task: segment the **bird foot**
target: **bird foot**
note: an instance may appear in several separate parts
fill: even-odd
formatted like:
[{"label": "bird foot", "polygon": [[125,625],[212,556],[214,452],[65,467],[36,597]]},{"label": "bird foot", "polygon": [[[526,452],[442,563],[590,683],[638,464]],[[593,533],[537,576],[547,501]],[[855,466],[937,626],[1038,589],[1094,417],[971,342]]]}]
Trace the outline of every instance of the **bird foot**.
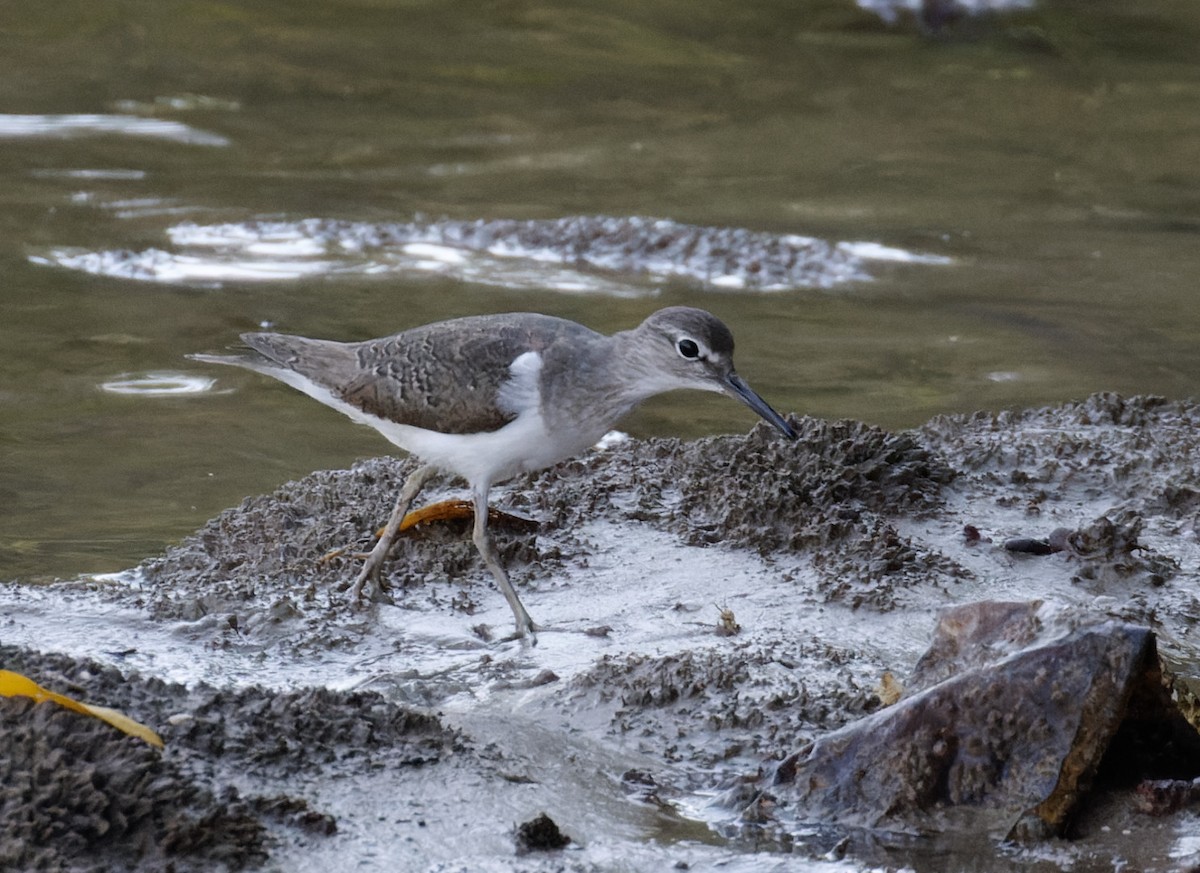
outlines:
[{"label": "bird foot", "polygon": [[523,644],[532,647],[536,647],[538,643],[537,633],[546,629],[532,622],[524,627],[518,626],[514,632],[504,637],[500,638],[499,642],[503,643],[508,642],[519,641]]},{"label": "bird foot", "polygon": [[349,586],[351,602],[355,604],[363,603],[364,599],[370,602],[379,602],[395,604],[388,591],[381,572],[382,564],[388,550],[387,547],[379,548],[385,543],[379,542],[374,550],[366,556],[364,563],[355,581]]}]

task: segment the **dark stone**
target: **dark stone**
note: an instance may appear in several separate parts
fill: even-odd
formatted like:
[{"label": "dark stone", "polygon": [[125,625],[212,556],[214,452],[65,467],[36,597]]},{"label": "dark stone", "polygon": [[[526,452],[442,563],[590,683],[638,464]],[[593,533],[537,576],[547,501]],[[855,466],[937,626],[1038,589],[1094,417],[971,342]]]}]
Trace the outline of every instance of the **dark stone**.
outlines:
[{"label": "dark stone", "polygon": [[979,603],[948,611],[930,651],[921,661],[912,694],[891,707],[825,736],[782,762],[740,812],[778,822],[785,813],[796,820],[895,830],[980,832],[1013,840],[1058,835],[1103,770],[1108,780],[1127,778],[1134,772],[1188,779],[1200,773],[1200,738],[1174,707],[1163,685],[1153,634],[1148,629],[1112,622],[1080,628],[1047,640],[1035,603]]},{"label": "dark stone", "polygon": [[534,851],[546,851],[559,850],[567,846],[571,841],[570,837],[562,833],[555,822],[547,814],[543,813],[538,816],[518,826],[516,834],[516,840],[518,854],[525,854]]},{"label": "dark stone", "polygon": [[986,666],[1029,646],[1044,629],[1038,614],[1043,605],[1042,600],[1029,601],[989,601],[948,608],[942,611],[929,648],[918,661],[904,688],[908,696],[945,680],[968,669]]},{"label": "dark stone", "polygon": [[1039,556],[1052,554],[1061,550],[1051,545],[1048,540],[1022,537],[1008,539],[1003,543],[1003,548],[1008,551]]}]

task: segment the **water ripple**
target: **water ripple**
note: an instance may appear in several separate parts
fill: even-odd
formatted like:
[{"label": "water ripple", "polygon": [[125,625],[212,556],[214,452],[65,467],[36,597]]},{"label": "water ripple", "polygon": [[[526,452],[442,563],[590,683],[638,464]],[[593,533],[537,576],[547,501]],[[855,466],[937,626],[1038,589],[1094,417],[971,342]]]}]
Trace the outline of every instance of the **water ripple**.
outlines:
[{"label": "water ripple", "polygon": [[102,383],[99,387],[104,391],[115,394],[147,396],[171,396],[202,393],[209,391],[215,385],[216,379],[175,372],[150,372],[142,374],[123,374],[112,380]]}]

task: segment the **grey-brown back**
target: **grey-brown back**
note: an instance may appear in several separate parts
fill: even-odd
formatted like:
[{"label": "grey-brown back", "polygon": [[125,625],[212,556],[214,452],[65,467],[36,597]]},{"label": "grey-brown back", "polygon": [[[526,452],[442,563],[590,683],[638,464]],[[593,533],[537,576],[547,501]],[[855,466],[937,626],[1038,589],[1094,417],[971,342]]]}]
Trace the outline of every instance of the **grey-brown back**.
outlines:
[{"label": "grey-brown back", "polygon": [[435,431],[458,434],[495,431],[513,419],[516,415],[497,406],[497,393],[509,376],[511,362],[526,351],[544,352],[552,347],[588,346],[605,337],[575,322],[534,313],[512,313],[460,318],[422,326],[388,337],[356,343],[343,343],[278,334],[244,333],[242,340],[276,367],[293,371],[329,390],[334,396],[370,415]]}]

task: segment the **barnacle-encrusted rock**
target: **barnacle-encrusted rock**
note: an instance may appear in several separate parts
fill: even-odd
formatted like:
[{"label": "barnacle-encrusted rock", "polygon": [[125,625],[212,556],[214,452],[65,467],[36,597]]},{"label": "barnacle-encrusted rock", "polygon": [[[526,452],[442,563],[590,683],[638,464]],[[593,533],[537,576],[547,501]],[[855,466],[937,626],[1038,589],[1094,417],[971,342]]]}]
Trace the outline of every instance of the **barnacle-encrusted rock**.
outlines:
[{"label": "barnacle-encrusted rock", "polygon": [[764,795],[782,802],[775,816],[793,819],[908,831],[971,831],[1015,839],[1057,835],[1093,785],[1107,758],[1125,780],[1137,775],[1192,777],[1200,774],[1200,738],[1171,703],[1162,679],[1152,631],[1114,621],[1071,628],[1073,622],[1058,616],[1045,627],[1037,604],[983,602],[946,611],[935,644],[919,666],[908,696],[897,704],[826,735],[782,761],[744,808],[762,819]]}]

